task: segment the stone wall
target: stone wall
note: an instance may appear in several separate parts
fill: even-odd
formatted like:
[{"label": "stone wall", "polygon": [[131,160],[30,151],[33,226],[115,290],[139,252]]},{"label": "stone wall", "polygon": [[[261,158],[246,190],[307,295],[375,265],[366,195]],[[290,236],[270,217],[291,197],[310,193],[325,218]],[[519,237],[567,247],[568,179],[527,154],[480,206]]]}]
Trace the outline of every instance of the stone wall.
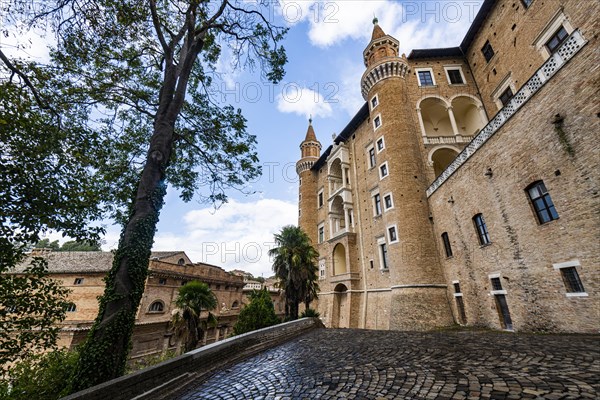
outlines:
[{"label": "stone wall", "polygon": [[275,346],[313,329],[323,327],[318,319],[306,318],[299,320],[285,323],[240,335],[204,347],[185,354],[152,367],[121,377],[73,394],[63,398],[63,400],[97,400],[168,399],[171,392],[181,389],[184,384],[201,381],[209,372]]}]

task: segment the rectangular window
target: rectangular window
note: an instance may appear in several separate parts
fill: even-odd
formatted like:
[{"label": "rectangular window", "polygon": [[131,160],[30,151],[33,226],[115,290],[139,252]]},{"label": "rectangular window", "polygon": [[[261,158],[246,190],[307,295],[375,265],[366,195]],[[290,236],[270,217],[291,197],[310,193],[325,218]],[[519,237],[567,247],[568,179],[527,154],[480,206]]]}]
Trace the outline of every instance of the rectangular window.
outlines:
[{"label": "rectangular window", "polygon": [[381,125],[381,118],[379,115],[374,118],[374,128],[376,129],[380,127]]},{"label": "rectangular window", "polygon": [[373,108],[377,107],[378,103],[378,98],[379,97],[375,96],[371,99],[371,109],[375,109]]},{"label": "rectangular window", "polygon": [[320,278],[321,279],[325,279],[326,275],[326,261],[325,259],[321,259],[319,262],[319,268],[320,274],[319,272]]},{"label": "rectangular window", "polygon": [[447,232],[443,232],[441,236],[443,241],[446,257],[452,257],[453,253],[452,252],[451,246]]},{"label": "rectangular window", "polygon": [[489,41],[486,41],[486,42],[482,49],[481,50],[487,62],[489,62],[495,54],[493,49]]},{"label": "rectangular window", "polygon": [[376,194],[373,196],[374,208],[375,216],[377,216],[381,215],[381,201],[380,194]]},{"label": "rectangular window", "polygon": [[546,47],[547,47],[550,53],[554,53],[560,46],[568,37],[568,33],[567,32],[563,26],[561,26],[559,30],[555,32],[548,42],[546,43]]},{"label": "rectangular window", "polygon": [[527,190],[528,194],[533,206],[540,224],[543,224],[558,219],[558,215],[552,200],[542,180],[531,185]]},{"label": "rectangular window", "polygon": [[323,193],[321,190],[318,194],[318,206],[319,208],[323,206],[324,202]]},{"label": "rectangular window", "polygon": [[393,243],[398,241],[396,226],[390,226],[392,227],[388,227],[388,234],[390,243]]},{"label": "rectangular window", "polygon": [[380,137],[377,141],[376,143],[377,147],[377,151],[378,153],[382,151],[385,147],[385,145],[383,137]]},{"label": "rectangular window", "polygon": [[167,281],[167,279],[165,278],[160,278],[159,280],[159,284],[162,285],[166,285]]},{"label": "rectangular window", "polygon": [[386,243],[382,243],[379,245],[380,249],[381,263],[381,267],[384,271],[385,270],[389,269],[388,256],[387,246]]},{"label": "rectangular window", "polygon": [[370,269],[373,269],[374,267],[374,261],[372,260],[370,260]]},{"label": "rectangular window", "polygon": [[68,312],[75,312],[76,310],[76,305],[73,303],[69,303],[66,308],[65,311]]},{"label": "rectangular window", "polygon": [[384,206],[385,210],[387,210],[393,208],[392,194],[388,194],[384,196]]},{"label": "rectangular window", "polygon": [[323,243],[324,241],[324,226],[319,226],[318,229],[318,243]]},{"label": "rectangular window", "polygon": [[379,169],[380,169],[380,179],[381,179],[385,178],[388,174],[388,169],[387,162],[381,165]]},{"label": "rectangular window", "polygon": [[503,290],[501,282],[499,277],[493,277],[495,278],[491,278],[492,290],[496,291],[497,290]]},{"label": "rectangular window", "polygon": [[455,293],[461,293],[460,284],[459,282],[453,282],[453,286],[454,286]]},{"label": "rectangular window", "polygon": [[581,293],[585,292],[581,281],[577,272],[576,267],[568,267],[562,268],[560,270],[564,284],[568,293]]},{"label": "rectangular window", "polygon": [[372,146],[369,150],[369,164],[370,168],[373,168],[375,166],[376,162],[375,154],[375,150]]},{"label": "rectangular window", "polygon": [[506,106],[510,100],[513,96],[513,93],[511,88],[509,86],[499,97],[499,99],[503,106]]},{"label": "rectangular window", "polygon": [[433,80],[431,71],[418,71],[418,74],[420,86],[434,86],[434,82]]},{"label": "rectangular window", "polygon": [[84,278],[75,278],[74,283],[74,285],[82,285],[84,281]]},{"label": "rectangular window", "polygon": [[491,243],[489,233],[482,214],[478,214],[473,217],[473,221],[475,226],[479,241],[480,245],[486,245]]},{"label": "rectangular window", "polygon": [[449,78],[450,84],[464,84],[464,82],[461,73],[459,69],[448,69],[447,72]]}]

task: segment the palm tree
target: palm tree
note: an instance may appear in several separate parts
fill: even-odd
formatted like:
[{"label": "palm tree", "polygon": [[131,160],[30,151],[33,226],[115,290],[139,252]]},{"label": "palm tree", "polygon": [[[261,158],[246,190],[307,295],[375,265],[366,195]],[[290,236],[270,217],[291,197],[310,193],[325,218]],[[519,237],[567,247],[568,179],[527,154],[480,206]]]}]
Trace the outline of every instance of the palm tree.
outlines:
[{"label": "palm tree", "polygon": [[[185,352],[193,350],[196,346],[200,338],[199,331],[203,331],[207,326],[200,326],[200,315],[203,310],[211,310],[217,308],[217,299],[206,283],[195,281],[191,281],[182,286],[179,290],[178,296],[175,302],[178,309],[174,311],[173,318],[173,324],[176,330],[180,332],[185,339]],[[216,323],[216,318],[209,311],[207,324]]]},{"label": "palm tree", "polygon": [[316,283],[318,267],[317,266],[318,252],[312,245],[310,239],[302,229],[295,226],[289,225],[282,228],[282,231],[274,236],[277,246],[269,251],[269,255],[273,257],[273,270],[280,281],[285,291],[286,307],[286,316],[293,320],[298,318],[298,307],[300,302],[310,303],[317,295],[318,287]]}]

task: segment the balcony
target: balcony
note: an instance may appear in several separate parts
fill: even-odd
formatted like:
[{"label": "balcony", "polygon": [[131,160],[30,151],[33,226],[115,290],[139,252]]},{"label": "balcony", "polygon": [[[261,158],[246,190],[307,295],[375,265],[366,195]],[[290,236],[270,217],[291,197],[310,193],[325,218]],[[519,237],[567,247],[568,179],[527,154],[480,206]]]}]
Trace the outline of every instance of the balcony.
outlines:
[{"label": "balcony", "polygon": [[444,136],[430,137],[424,136],[423,138],[424,144],[428,145],[447,144],[466,144],[470,142],[475,136],[463,136],[457,135],[459,136]]}]

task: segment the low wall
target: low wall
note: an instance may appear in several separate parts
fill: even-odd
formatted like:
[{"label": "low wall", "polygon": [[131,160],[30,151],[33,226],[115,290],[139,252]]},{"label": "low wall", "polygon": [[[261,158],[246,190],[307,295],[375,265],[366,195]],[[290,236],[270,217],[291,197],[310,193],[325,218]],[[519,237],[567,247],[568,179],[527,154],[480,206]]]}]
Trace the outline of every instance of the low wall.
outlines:
[{"label": "low wall", "polygon": [[193,379],[198,380],[214,370],[278,345],[313,329],[324,327],[318,318],[304,318],[236,336],[203,347],[184,354],[156,365],[75,393],[63,398],[62,400],[136,400],[161,398],[160,394],[168,391],[174,386],[179,386]]}]

